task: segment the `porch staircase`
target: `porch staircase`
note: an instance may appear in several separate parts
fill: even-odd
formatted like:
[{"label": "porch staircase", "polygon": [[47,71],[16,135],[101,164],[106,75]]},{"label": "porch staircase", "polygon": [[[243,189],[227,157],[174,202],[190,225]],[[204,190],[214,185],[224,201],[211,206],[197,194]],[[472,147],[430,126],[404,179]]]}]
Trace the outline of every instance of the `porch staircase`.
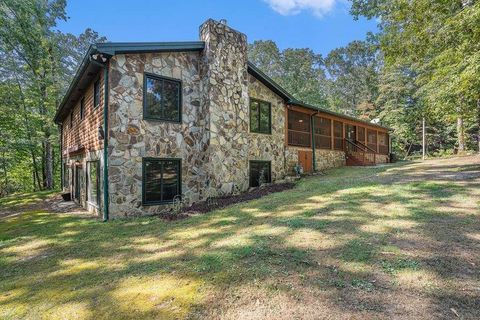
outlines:
[{"label": "porch staircase", "polygon": [[345,139],[344,144],[344,149],[346,156],[346,166],[376,166],[376,156],[377,152],[364,144],[358,141],[353,141],[349,139]]}]

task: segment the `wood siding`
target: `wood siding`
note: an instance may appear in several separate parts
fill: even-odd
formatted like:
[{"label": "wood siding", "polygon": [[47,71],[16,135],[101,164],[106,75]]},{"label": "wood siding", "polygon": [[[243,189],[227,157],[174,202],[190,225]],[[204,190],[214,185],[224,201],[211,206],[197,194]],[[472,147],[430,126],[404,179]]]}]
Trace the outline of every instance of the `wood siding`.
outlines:
[{"label": "wood siding", "polygon": [[[84,116],[81,120],[80,113],[80,109],[81,99],[76,102],[75,106],[63,121],[62,126],[62,137],[63,141],[62,150],[62,154],[65,156],[70,153],[81,153],[99,150],[103,147],[103,140],[99,139],[98,128],[103,125],[104,90],[103,71],[93,77],[91,82],[85,91],[84,96]],[[100,98],[100,102],[98,106],[94,108],[94,83],[99,80]],[[72,123],[69,121],[72,116]]]}]

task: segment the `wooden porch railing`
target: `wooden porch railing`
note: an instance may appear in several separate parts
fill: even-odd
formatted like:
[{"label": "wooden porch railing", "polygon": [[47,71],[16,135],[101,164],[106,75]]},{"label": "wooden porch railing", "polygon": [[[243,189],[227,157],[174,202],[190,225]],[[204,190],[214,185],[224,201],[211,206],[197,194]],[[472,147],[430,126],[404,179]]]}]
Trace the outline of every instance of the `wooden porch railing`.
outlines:
[{"label": "wooden porch railing", "polygon": [[345,138],[344,145],[344,150],[346,154],[347,158],[347,165],[376,165],[376,152],[372,149],[365,145],[357,141],[353,141]]}]

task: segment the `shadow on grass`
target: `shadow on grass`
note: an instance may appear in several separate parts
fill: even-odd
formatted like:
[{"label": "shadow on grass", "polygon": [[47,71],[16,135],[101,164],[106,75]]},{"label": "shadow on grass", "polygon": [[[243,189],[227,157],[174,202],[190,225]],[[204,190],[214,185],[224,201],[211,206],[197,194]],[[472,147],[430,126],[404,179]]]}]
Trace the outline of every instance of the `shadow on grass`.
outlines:
[{"label": "shadow on grass", "polygon": [[[462,201],[476,193],[477,184],[457,185],[439,175],[436,181],[425,181],[405,182],[404,177],[419,174],[406,162],[392,168],[403,171],[397,178],[401,183],[392,185],[389,174],[391,167],[331,170],[328,175],[303,180],[295,189],[181,221],[167,222],[154,218],[145,218],[104,223],[84,217],[34,212],[4,219],[0,226],[0,316],[7,318],[66,315],[74,313],[81,318],[156,318],[211,317],[220,312],[232,314],[248,307],[252,296],[260,296],[268,302],[268,296],[288,295],[296,297],[297,301],[307,301],[313,291],[329,305],[328,311],[320,308],[313,312],[344,315],[365,312],[370,316],[388,317],[393,310],[406,310],[410,299],[422,300],[432,314],[440,317],[445,311],[445,300],[467,317],[476,313],[478,302],[473,294],[451,295],[455,287],[451,282],[460,279],[472,286],[480,274],[468,263],[480,263],[479,240],[471,235],[477,233],[479,220]],[[435,276],[437,289],[433,295],[426,288],[408,289],[399,284],[398,275],[409,272],[414,275],[421,271]],[[237,307],[226,304],[226,300],[244,301]],[[246,296],[242,291],[244,287],[253,288]],[[459,256],[471,258],[458,262]]]}]

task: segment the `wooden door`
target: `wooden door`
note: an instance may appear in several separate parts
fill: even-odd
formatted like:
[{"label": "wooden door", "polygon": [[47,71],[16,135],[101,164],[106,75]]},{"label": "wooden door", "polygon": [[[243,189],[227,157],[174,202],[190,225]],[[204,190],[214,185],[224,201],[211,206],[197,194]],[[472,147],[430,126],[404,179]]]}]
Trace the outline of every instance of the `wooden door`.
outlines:
[{"label": "wooden door", "polygon": [[302,166],[305,173],[310,173],[313,171],[312,160],[312,151],[308,151],[300,150],[298,152],[298,160],[300,165]]}]

